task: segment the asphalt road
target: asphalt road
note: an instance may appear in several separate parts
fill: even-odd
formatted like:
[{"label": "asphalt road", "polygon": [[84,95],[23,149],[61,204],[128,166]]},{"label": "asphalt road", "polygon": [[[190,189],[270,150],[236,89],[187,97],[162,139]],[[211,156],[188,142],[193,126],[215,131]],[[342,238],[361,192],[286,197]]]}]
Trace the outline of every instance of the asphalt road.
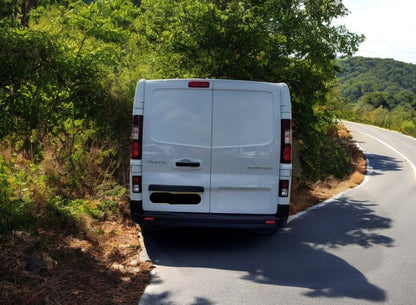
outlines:
[{"label": "asphalt road", "polygon": [[140,305],[158,304],[198,305],[221,304],[283,304],[333,305],[338,304],[399,304],[408,305],[416,303],[416,140],[399,134],[373,127],[351,123],[345,123],[367,156],[369,163],[368,174],[365,181],[361,186],[344,193],[301,215],[291,219],[287,227],[272,236],[260,236],[242,231],[208,230],[171,230],[158,235],[145,235],[144,240],[148,255],[156,265],[156,273],[141,299]]}]

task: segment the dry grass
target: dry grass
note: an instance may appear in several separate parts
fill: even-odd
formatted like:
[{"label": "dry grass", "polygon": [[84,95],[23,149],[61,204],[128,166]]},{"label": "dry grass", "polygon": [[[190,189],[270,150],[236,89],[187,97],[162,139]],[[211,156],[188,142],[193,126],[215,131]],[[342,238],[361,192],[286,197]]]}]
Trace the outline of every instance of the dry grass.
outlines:
[{"label": "dry grass", "polygon": [[141,262],[140,257],[140,245],[138,237],[138,228],[130,221],[126,220],[122,222],[106,220],[96,229],[101,231],[98,238],[93,241],[80,237],[65,236],[53,231],[42,231],[31,234],[23,232],[16,232],[6,241],[2,241],[0,248],[0,259],[2,263],[0,267],[0,304],[136,304],[150,280],[150,272],[153,266],[150,262]]}]

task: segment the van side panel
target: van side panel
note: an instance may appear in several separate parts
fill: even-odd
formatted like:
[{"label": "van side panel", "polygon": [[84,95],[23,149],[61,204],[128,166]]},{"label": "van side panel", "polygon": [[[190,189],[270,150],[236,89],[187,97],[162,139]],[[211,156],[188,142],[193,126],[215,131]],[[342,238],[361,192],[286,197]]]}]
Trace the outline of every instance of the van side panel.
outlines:
[{"label": "van side panel", "polygon": [[[287,85],[283,83],[278,84],[280,93],[280,111],[281,119],[292,119],[291,107],[291,103],[289,90]],[[285,163],[279,163],[279,179],[291,181],[292,173],[292,163],[283,164]],[[288,211],[290,202],[290,196],[286,197],[278,197],[279,205],[281,207],[285,207]],[[290,184],[289,193],[290,195],[291,183]],[[281,130],[280,124],[278,129]]]},{"label": "van side panel", "polygon": [[[142,193],[136,193],[132,192],[132,180],[133,176],[142,176],[142,160],[138,159],[130,159],[130,175],[129,179],[130,187],[130,198],[131,202],[141,202],[142,198]],[[144,109],[144,91],[146,80],[140,80],[137,85],[134,98],[133,109],[133,116],[138,115],[142,116]]]},{"label": "van side panel", "polygon": [[168,81],[148,81],[145,92],[145,101],[143,137],[144,142],[143,149],[143,210],[148,211],[153,211],[205,213],[209,212],[210,195],[211,145],[212,92],[210,88],[196,89],[188,88],[188,82],[183,80],[172,80]]},{"label": "van side panel", "polygon": [[279,147],[278,140],[280,136],[278,127],[280,107],[276,87],[261,83],[233,82],[216,82],[213,97],[212,159],[211,182],[211,198],[210,213],[264,214],[275,214],[277,209],[277,190],[279,155]]}]

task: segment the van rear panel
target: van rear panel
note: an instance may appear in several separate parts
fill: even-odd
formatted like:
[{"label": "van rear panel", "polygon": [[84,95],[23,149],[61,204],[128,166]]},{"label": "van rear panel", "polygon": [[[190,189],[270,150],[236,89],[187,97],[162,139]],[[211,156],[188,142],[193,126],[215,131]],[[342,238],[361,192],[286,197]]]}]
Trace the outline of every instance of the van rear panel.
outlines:
[{"label": "van rear panel", "polygon": [[[132,167],[140,161],[142,182],[140,196],[131,192],[131,203],[141,207],[132,209],[134,219],[139,222],[143,221],[145,215],[153,215],[147,218],[153,221],[157,219],[165,225],[191,225],[264,227],[265,223],[276,225],[278,218],[287,217],[289,198],[280,196],[279,182],[282,177],[290,181],[291,171],[291,164],[280,164],[282,142],[281,119],[291,119],[289,94],[286,85],[245,81],[219,80],[164,80],[146,81],[142,80],[137,86],[135,102],[144,98],[142,161],[131,160]],[[290,184],[286,187],[290,190]]]},{"label": "van rear panel", "polygon": [[213,96],[212,151],[211,180],[211,198],[210,213],[271,214],[276,213],[277,205],[277,188],[278,162],[279,150],[276,144],[278,125],[274,123],[279,121],[279,106],[274,103],[275,99],[273,91],[265,91],[273,88],[257,88],[253,82],[251,87],[245,82],[237,82],[233,83],[222,83],[216,84]]},{"label": "van rear panel", "polygon": [[[188,81],[176,80],[174,81],[159,81],[147,82],[145,92],[143,139],[143,209],[149,211],[201,212],[205,213],[209,212],[210,195],[211,147],[212,89],[188,89]],[[150,186],[160,186],[160,190],[151,189]],[[196,187],[200,188],[200,192],[195,192]],[[181,202],[180,198],[187,199]]]}]

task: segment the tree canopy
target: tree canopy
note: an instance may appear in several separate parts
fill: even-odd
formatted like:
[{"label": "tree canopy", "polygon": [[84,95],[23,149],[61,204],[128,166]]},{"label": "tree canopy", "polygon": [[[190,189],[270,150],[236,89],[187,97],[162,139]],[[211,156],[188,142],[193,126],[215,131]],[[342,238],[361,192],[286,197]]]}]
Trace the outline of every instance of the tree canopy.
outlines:
[{"label": "tree canopy", "polygon": [[362,97],[369,93],[384,93],[390,96],[389,101],[390,105],[384,105],[391,109],[403,101],[407,101],[411,103],[416,96],[416,85],[415,81],[416,75],[416,65],[397,61],[390,59],[355,57],[348,57],[338,61],[342,71],[337,76],[340,84],[341,92],[344,97],[349,98],[352,102],[356,102]]}]

